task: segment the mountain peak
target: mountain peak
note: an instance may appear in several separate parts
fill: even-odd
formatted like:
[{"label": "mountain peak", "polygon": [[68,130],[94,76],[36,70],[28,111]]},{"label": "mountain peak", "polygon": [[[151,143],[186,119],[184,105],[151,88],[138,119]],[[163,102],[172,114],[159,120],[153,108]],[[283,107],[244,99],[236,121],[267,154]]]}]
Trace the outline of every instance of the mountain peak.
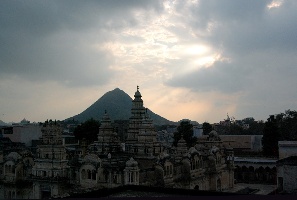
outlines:
[{"label": "mountain peak", "polygon": [[112,90],[113,91],[123,91],[119,88],[114,88],[116,89]]},{"label": "mountain peak", "polygon": [[[132,101],[133,99],[126,93],[122,90],[118,88],[114,88],[116,89],[107,92],[94,103],[84,111],[81,113],[72,117],[69,118],[65,120],[68,120],[73,119],[78,121],[83,122],[91,118],[98,120],[102,120],[101,119],[105,112],[105,110],[107,111],[109,115],[112,120],[128,120],[131,116]],[[154,124],[167,124],[171,122],[168,120],[154,113],[148,109],[149,110],[149,114],[154,121]]]},{"label": "mountain peak", "polygon": [[3,126],[8,124],[4,122],[5,121],[0,120],[0,126]]}]

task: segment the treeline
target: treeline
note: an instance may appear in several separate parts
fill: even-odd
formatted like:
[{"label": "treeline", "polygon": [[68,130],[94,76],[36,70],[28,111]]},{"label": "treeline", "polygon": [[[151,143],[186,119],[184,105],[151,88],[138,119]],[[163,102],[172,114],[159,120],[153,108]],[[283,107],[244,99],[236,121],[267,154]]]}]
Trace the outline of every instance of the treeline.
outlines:
[{"label": "treeline", "polygon": [[263,154],[267,156],[273,156],[277,157],[278,155],[278,141],[288,140],[289,141],[296,141],[297,139],[297,112],[295,111],[288,110],[284,112],[286,113],[282,113],[275,115],[271,115],[267,120],[264,127],[263,134],[262,142],[263,148]]},{"label": "treeline", "polygon": [[265,123],[261,121],[260,122],[252,121],[248,123],[246,123],[250,125],[249,126],[248,128],[244,128],[241,126],[237,124],[230,124],[230,126],[220,126],[216,128],[219,135],[263,135],[263,131],[264,129]]}]

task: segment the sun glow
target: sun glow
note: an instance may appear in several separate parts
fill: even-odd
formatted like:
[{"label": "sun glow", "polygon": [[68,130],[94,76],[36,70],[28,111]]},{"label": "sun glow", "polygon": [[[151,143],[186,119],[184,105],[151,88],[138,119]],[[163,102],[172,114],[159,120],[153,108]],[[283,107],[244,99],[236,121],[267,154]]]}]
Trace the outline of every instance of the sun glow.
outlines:
[{"label": "sun glow", "polygon": [[202,55],[208,52],[209,52],[209,48],[207,46],[201,45],[194,45],[196,46],[191,46],[186,49],[185,51],[187,54],[194,55]]},{"label": "sun glow", "polygon": [[280,7],[283,3],[283,0],[274,0],[269,4],[267,5],[268,9],[276,8]]}]

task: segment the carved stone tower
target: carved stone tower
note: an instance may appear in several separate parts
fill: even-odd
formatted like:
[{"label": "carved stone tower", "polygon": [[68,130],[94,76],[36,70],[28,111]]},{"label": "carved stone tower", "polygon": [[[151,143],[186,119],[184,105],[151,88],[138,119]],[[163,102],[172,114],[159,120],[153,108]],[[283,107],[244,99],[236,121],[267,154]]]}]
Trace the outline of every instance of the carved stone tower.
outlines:
[{"label": "carved stone tower", "polygon": [[[59,195],[60,191],[58,182],[60,183],[69,180],[69,169],[66,150],[62,143],[62,129],[57,123],[50,120],[50,121],[45,122],[41,130],[42,132],[42,144],[38,146],[37,153],[37,157],[35,160],[35,164],[32,169],[32,178],[34,181],[33,191],[36,198],[41,198],[42,188],[49,188],[45,190],[50,190],[52,196]],[[50,180],[51,184],[45,183],[44,184],[44,180]]]},{"label": "carved stone tower", "polygon": [[126,141],[126,152],[133,153],[135,158],[144,157],[151,157],[158,154],[162,151],[162,147],[160,142],[157,142],[156,137],[157,134],[154,127],[153,122],[148,113],[146,108],[143,106],[143,102],[141,94],[139,91],[139,87],[137,85],[137,90],[134,95],[135,99],[132,102],[132,107],[131,112],[132,116],[130,117],[129,122],[128,137]]},{"label": "carved stone tower", "polygon": [[88,147],[89,153],[94,153],[98,155],[106,155],[109,153],[118,153],[122,151],[121,145],[117,134],[114,130],[113,126],[111,124],[111,120],[108,115],[106,111],[101,121],[101,124],[99,128],[98,139],[97,141],[96,141]]}]

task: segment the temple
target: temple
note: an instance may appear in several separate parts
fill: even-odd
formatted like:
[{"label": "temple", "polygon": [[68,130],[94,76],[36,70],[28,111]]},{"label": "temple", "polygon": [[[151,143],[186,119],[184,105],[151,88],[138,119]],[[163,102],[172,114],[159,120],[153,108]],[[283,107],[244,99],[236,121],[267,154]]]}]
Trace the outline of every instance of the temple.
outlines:
[{"label": "temple", "polygon": [[143,104],[142,96],[137,85],[132,105],[126,142],[121,142],[109,116],[107,111],[103,114],[97,140],[87,146],[83,140],[76,149],[70,149],[63,144],[61,136],[63,130],[57,122],[48,121],[43,124],[41,141],[36,150],[36,157],[26,151],[20,155],[14,152],[3,158],[3,165],[5,177],[4,182],[15,183],[19,180],[30,181],[33,185],[33,194],[28,198],[43,198],[44,192],[48,192],[51,197],[60,197],[66,193],[107,188],[113,188],[126,185],[135,185],[203,190],[214,191],[223,191],[232,188],[234,183],[234,158],[233,149],[223,145],[218,134],[214,130],[210,133],[206,141],[197,142],[194,146],[188,147],[183,137],[177,142],[177,146],[168,146],[157,139],[157,134],[151,118]]}]

